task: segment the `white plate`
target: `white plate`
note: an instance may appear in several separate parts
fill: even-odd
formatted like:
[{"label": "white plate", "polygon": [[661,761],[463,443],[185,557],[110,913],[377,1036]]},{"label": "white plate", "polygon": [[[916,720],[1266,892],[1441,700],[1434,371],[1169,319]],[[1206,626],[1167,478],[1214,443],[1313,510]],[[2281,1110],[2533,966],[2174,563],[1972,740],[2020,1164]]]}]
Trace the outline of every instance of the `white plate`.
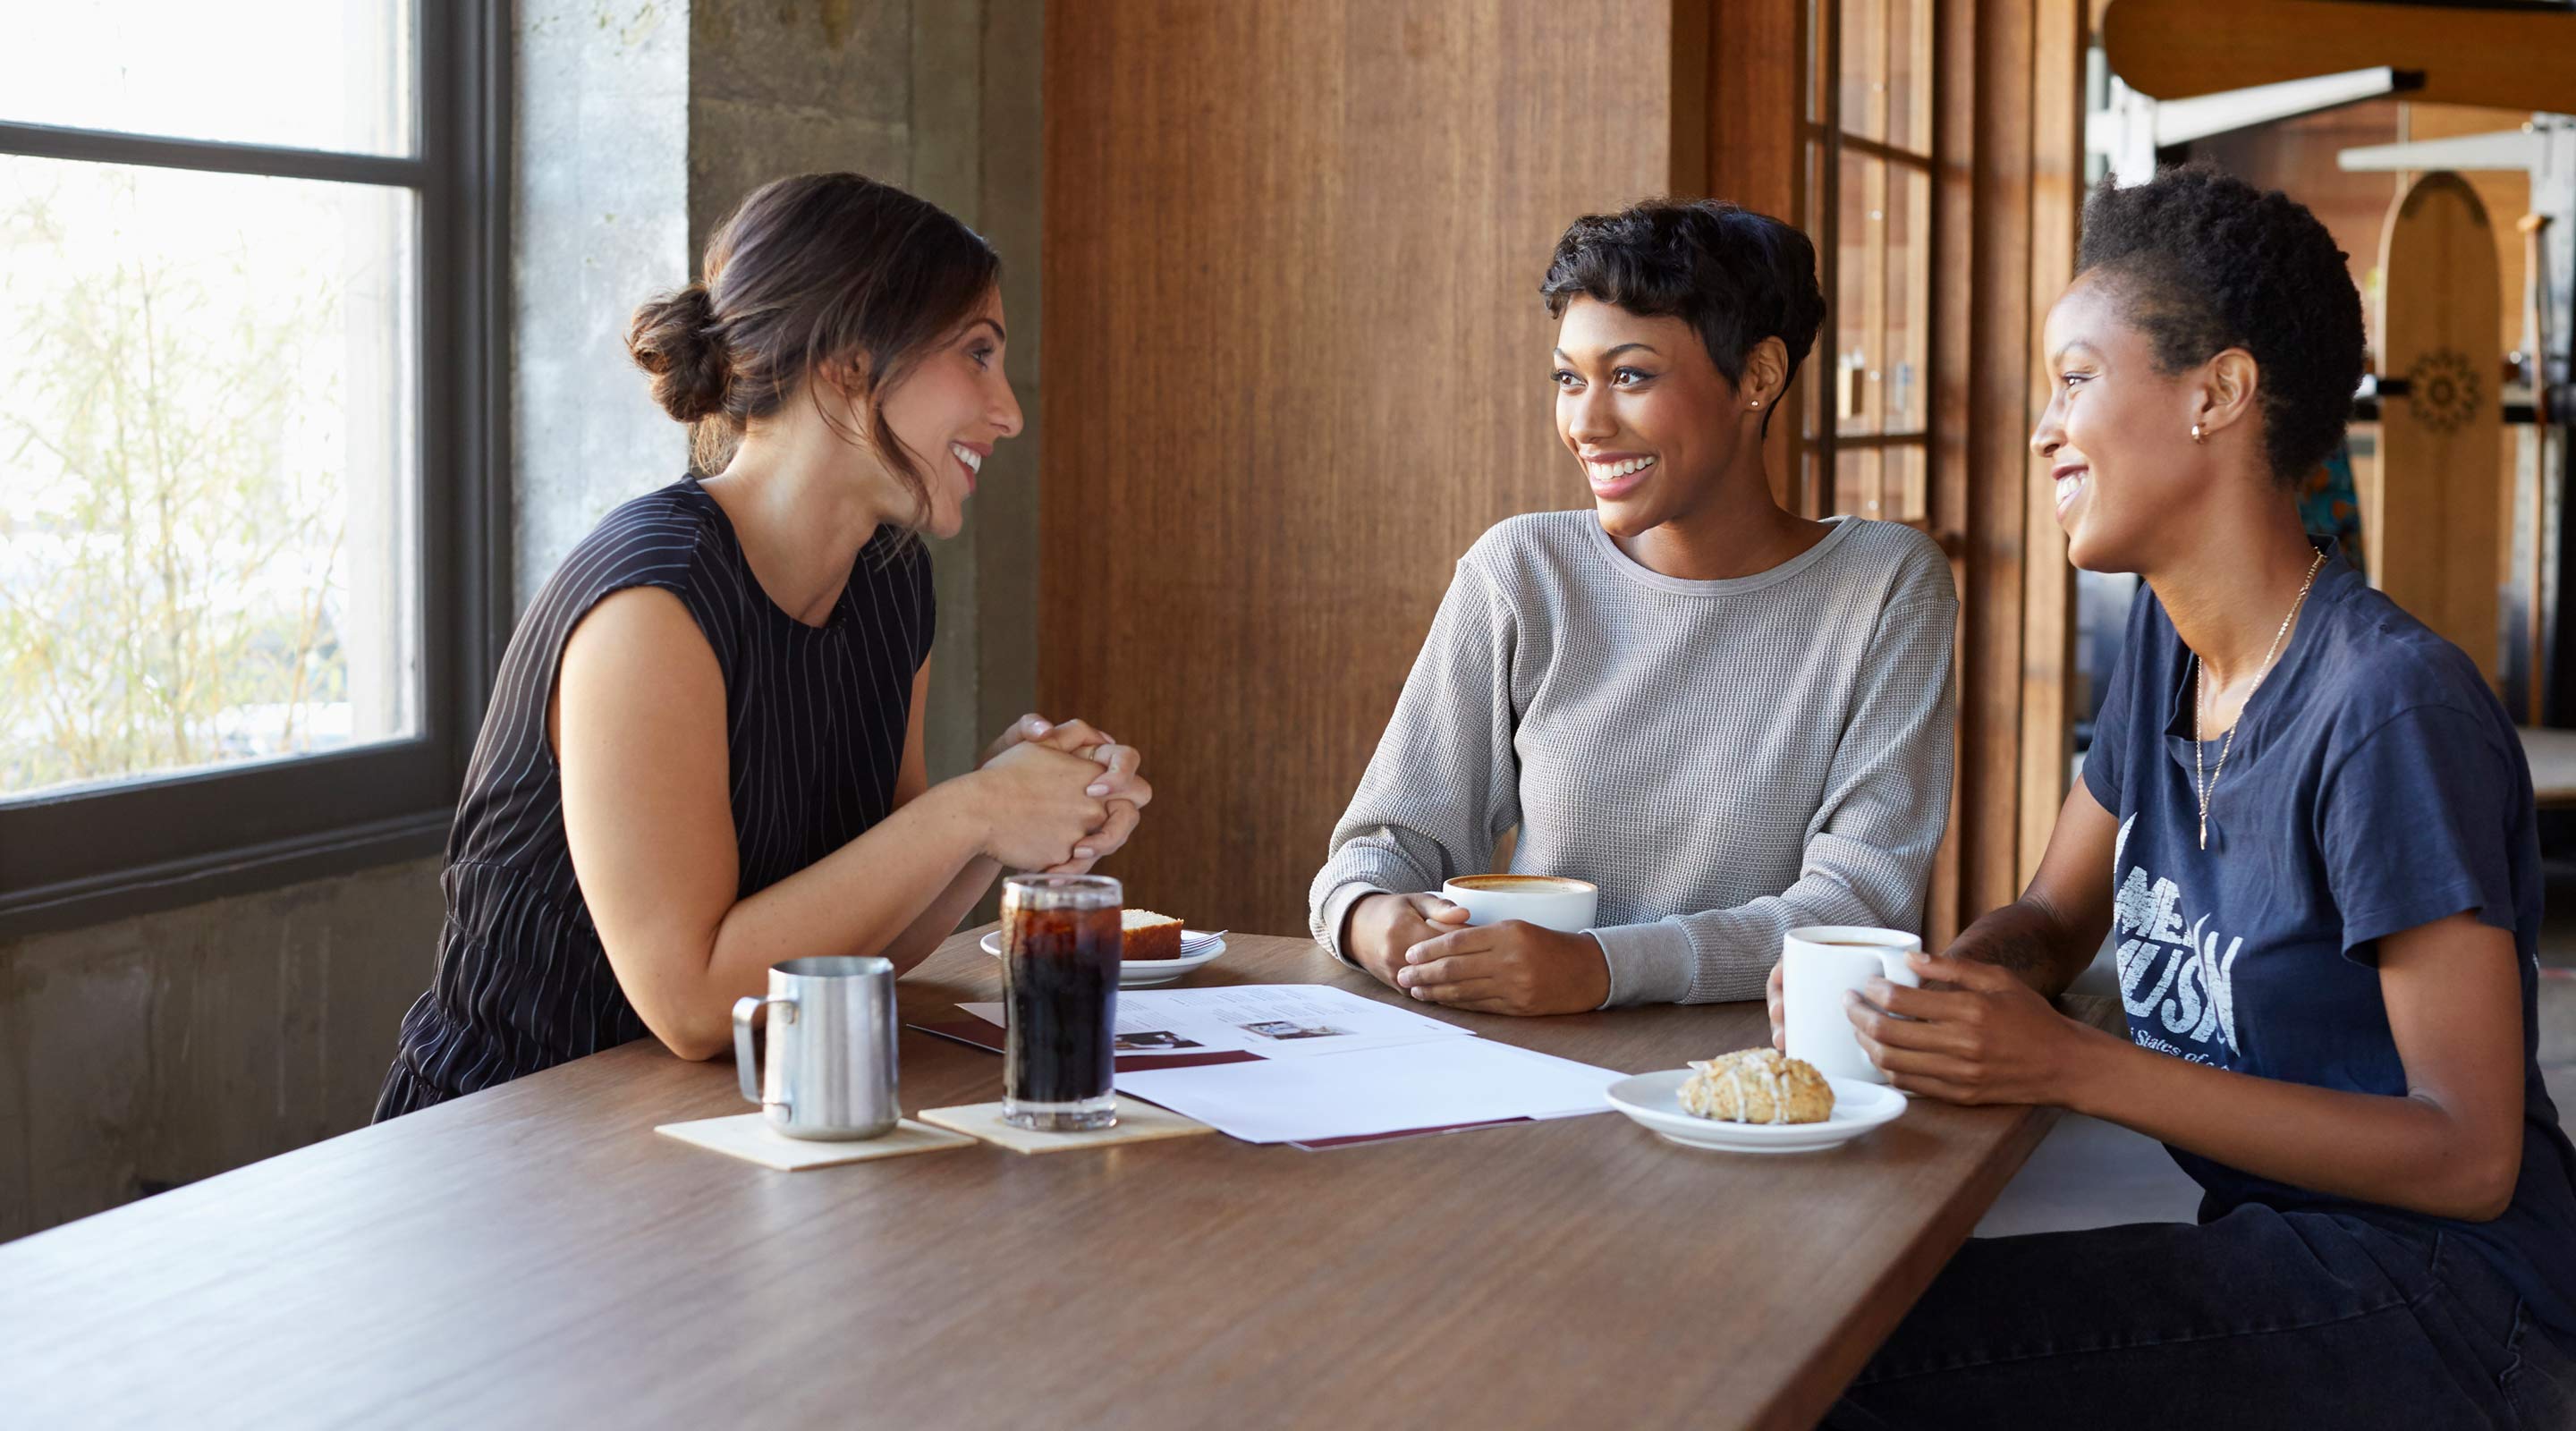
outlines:
[{"label": "white plate", "polygon": [[[1204,948],[1176,959],[1123,961],[1120,968],[1120,988],[1152,987],[1172,982],[1213,961],[1226,952],[1226,944],[1221,937]],[[1002,954],[1001,932],[997,930],[983,937],[979,945],[990,955],[998,957]],[[1192,937],[1192,932],[1184,930],[1184,941]]]},{"label": "white plate", "polygon": [[1689,1069],[1672,1069],[1632,1076],[1612,1085],[1605,1093],[1610,1106],[1667,1140],[1685,1146],[1742,1152],[1779,1153],[1812,1151],[1838,1146],[1903,1115],[1906,1099],[1889,1087],[1855,1080],[1827,1079],[1836,1099],[1830,1118],[1822,1123],[1767,1125],[1703,1119],[1681,1108],[1678,1091],[1691,1074]]}]

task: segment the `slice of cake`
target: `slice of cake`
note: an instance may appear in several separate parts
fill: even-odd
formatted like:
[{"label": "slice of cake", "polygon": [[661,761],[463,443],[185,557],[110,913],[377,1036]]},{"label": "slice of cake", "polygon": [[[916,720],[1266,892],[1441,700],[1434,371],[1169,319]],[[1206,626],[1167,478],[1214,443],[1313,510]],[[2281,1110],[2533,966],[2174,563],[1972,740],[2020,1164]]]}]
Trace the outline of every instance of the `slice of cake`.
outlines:
[{"label": "slice of cake", "polygon": [[1828,1082],[1810,1063],[1785,1057],[1773,1048],[1761,1047],[1692,1063],[1693,1075],[1683,1083],[1678,1095],[1682,1108],[1699,1117],[1725,1121],[1768,1124],[1818,1123],[1829,1119],[1835,1098]]},{"label": "slice of cake", "polygon": [[1183,926],[1179,919],[1150,911],[1130,908],[1122,912],[1122,961],[1156,961],[1180,958],[1180,944]]}]

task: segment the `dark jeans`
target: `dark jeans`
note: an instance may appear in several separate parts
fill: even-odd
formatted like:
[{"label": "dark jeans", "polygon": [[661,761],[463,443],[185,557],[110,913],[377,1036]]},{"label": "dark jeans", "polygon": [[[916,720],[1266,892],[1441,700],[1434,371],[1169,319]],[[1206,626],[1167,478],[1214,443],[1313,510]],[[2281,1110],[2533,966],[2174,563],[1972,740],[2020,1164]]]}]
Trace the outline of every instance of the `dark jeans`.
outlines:
[{"label": "dark jeans", "polygon": [[2200,1428],[2204,1431],[2362,1431],[2366,1428],[2492,1427],[2560,1431],[2576,1426],[2576,1351],[2528,1320],[2518,1296],[2473,1250],[2430,1229],[2401,1231],[2354,1216],[2241,1207],[2207,1224],[2148,1224],[1967,1242],[1828,1415],[1824,1425],[1849,1431],[1934,1427]]}]

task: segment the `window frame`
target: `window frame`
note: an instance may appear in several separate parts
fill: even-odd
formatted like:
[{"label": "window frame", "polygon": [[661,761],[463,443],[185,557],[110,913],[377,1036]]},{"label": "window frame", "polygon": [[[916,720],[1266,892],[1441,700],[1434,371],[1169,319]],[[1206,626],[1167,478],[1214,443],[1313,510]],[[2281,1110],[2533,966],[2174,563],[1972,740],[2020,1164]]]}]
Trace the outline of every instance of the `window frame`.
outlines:
[{"label": "window frame", "polygon": [[509,617],[508,250],[510,30],[507,0],[434,0],[416,5],[418,150],[403,158],[0,122],[0,154],[393,186],[414,190],[419,311],[413,356],[419,378],[421,727],[416,736],[357,749],[236,764],[71,789],[0,806],[0,939],[70,927],[432,855],[442,846],[507,630]]},{"label": "window frame", "polygon": [[[1934,369],[1940,352],[1939,318],[1942,278],[1938,247],[1943,191],[1939,161],[1941,106],[1938,39],[1949,0],[1916,0],[1925,47],[1912,59],[1911,72],[1920,89],[1920,151],[1848,131],[1843,121],[1841,84],[1844,0],[1807,0],[1796,131],[1800,154],[1794,173],[1802,224],[1818,246],[1819,285],[1829,306],[1823,336],[1832,350],[1811,358],[1812,381],[1801,384],[1794,462],[1801,512],[1813,518],[1860,514],[1932,531],[1941,506],[1936,488],[1941,473],[1935,455],[1941,424]],[[1908,170],[1925,176],[1925,206],[1911,217],[1927,258],[1923,291],[1911,297],[1922,315],[1924,364],[1915,379],[1923,395],[1923,424],[1911,430],[1840,434],[1833,371],[1841,364],[1837,342],[1841,278],[1841,170],[1846,152],[1880,161],[1890,178]],[[1880,513],[1839,513],[1835,507],[1839,456],[1846,451],[1879,453]],[[1908,450],[1918,453],[1925,486],[1921,514],[1898,516],[1886,512],[1890,456]],[[1908,39],[1890,35],[1891,46]]]}]

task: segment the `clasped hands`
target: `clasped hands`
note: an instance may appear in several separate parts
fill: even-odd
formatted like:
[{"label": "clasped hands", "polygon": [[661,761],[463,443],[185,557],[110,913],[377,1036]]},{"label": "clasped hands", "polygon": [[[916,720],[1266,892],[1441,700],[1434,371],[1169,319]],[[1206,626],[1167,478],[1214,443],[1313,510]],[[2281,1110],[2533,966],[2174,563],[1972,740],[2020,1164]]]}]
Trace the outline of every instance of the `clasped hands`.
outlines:
[{"label": "clasped hands", "polygon": [[1345,946],[1355,961],[1379,980],[1418,999],[1468,1011],[1524,1015],[1582,1012],[1599,1008],[1609,993],[1607,960],[1599,944],[1586,934],[1565,934],[1516,920],[1469,928],[1467,910],[1435,894],[1379,894],[1368,895],[1352,906]]},{"label": "clasped hands", "polygon": [[1141,775],[1141,753],[1079,719],[1056,723],[1032,713],[1015,721],[979,758],[977,776],[999,783],[998,803],[1007,813],[1008,830],[996,832],[995,856],[1010,867],[1054,874],[1084,874],[1123,845],[1133,833],[1154,792]]},{"label": "clasped hands", "polygon": [[[1963,1104],[2066,1104],[2069,1087],[2085,1057],[2116,1038],[2062,1015],[2047,998],[2006,968],[1976,960],[1914,952],[1907,959],[1925,985],[1918,990],[1875,976],[1861,989],[1843,994],[1843,1005],[1863,1051],[1897,1089]],[[1786,1053],[1782,966],[1775,962],[1766,987],[1773,1046]]]}]

